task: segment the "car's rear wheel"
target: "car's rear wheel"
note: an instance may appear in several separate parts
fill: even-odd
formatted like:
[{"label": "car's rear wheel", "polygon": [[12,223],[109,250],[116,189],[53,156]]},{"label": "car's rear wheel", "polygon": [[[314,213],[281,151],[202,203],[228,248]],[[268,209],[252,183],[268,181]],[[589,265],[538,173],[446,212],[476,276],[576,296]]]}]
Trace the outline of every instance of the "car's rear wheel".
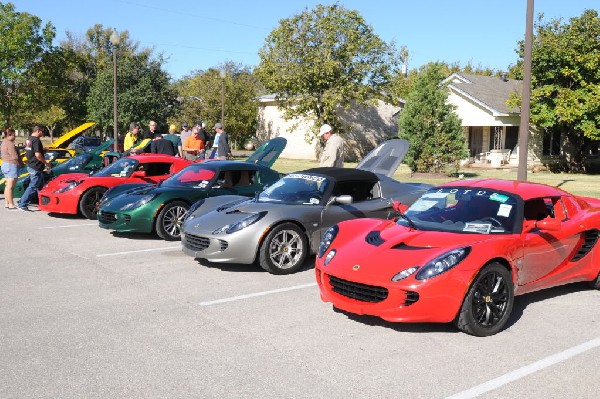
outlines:
[{"label": "car's rear wheel", "polygon": [[86,218],[92,220],[97,220],[97,213],[99,204],[102,197],[107,190],[106,188],[102,187],[93,187],[85,192],[81,197],[79,204],[79,209],[81,214]]},{"label": "car's rear wheel", "polygon": [[261,267],[270,273],[275,274],[291,274],[297,272],[302,267],[308,252],[308,242],[306,237],[302,230],[296,225],[292,223],[284,223],[277,226],[270,231],[264,240],[260,248],[259,261]]},{"label": "car's rear wheel", "polygon": [[184,216],[189,208],[187,203],[180,201],[174,201],[164,206],[157,218],[155,228],[158,236],[163,239],[168,241],[172,241],[181,239],[181,229]]},{"label": "car's rear wheel", "polygon": [[464,300],[459,314],[455,322],[459,329],[469,334],[477,336],[487,336],[494,335],[502,329],[510,317],[514,301],[514,288],[509,270],[501,264],[494,262],[483,267],[473,282]]}]

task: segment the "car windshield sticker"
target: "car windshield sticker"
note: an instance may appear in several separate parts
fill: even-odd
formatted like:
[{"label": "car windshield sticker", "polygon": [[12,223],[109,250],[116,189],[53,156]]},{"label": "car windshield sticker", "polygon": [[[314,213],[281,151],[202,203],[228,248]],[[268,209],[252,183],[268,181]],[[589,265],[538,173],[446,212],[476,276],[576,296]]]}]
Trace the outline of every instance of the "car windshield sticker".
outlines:
[{"label": "car windshield sticker", "polygon": [[427,193],[421,198],[446,198],[448,194],[448,193],[441,192],[437,192],[435,193]]},{"label": "car windshield sticker", "polygon": [[431,201],[422,199],[418,201],[413,205],[411,210],[416,211],[425,211],[435,206],[440,202],[436,201]]},{"label": "car windshield sticker", "polygon": [[320,202],[321,201],[317,198],[310,198],[309,203],[310,204],[317,204],[317,206]]},{"label": "car windshield sticker", "polygon": [[512,207],[512,205],[504,204],[500,204],[499,209],[496,216],[509,217]]},{"label": "car windshield sticker", "polygon": [[507,196],[502,194],[494,193],[488,198],[491,200],[500,202],[504,203],[510,198]]},{"label": "car windshield sticker", "polygon": [[203,180],[205,181],[201,181],[197,186],[199,188],[206,188],[209,182],[210,181]]},{"label": "car windshield sticker", "polygon": [[304,174],[300,174],[294,173],[295,174],[290,174],[285,177],[288,178],[292,178],[301,179],[318,182],[322,182],[325,181],[325,177],[316,176]]},{"label": "car windshield sticker", "polygon": [[468,232],[472,232],[484,234],[489,234],[489,233],[491,229],[491,224],[487,223],[475,223],[467,222],[464,227],[463,231]]}]

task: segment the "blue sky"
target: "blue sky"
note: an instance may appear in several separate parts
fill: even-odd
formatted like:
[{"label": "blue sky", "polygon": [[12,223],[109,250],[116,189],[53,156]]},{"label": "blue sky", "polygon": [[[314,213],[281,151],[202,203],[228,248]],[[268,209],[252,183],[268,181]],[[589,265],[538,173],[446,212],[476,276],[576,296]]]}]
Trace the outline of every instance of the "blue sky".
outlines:
[{"label": "blue sky", "polygon": [[[332,4],[332,1],[256,0],[210,0],[13,0],[16,9],[37,15],[45,22],[50,21],[57,29],[57,42],[65,38],[66,30],[82,36],[88,28],[98,23],[121,31],[128,30],[132,39],[138,41],[142,47],[151,47],[168,58],[164,68],[175,80],[194,71],[215,67],[226,61],[232,61],[253,67],[260,61],[257,54],[267,36],[278,24],[279,20],[301,13],[307,7],[311,8],[317,4]],[[410,55],[408,68],[415,68],[432,61],[466,64],[503,70],[518,60],[515,51],[518,41],[524,38],[527,0],[505,0],[500,2],[485,0],[426,0],[416,1],[394,0],[343,0],[338,3],[349,9],[357,10],[383,40],[396,42],[398,46],[407,46]],[[534,14],[544,13],[544,22],[554,18],[563,18],[566,22],[570,17],[580,16],[585,9],[599,9],[600,0],[535,0]]]}]

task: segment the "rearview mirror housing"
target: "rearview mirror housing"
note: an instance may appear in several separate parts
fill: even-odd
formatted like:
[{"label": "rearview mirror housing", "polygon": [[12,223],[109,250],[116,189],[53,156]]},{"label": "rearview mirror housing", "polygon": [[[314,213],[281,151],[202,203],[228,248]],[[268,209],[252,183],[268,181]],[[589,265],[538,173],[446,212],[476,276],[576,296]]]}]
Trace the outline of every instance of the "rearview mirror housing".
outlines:
[{"label": "rearview mirror housing", "polygon": [[146,177],[146,171],[142,171],[138,170],[133,172],[132,177],[136,177],[141,178]]}]

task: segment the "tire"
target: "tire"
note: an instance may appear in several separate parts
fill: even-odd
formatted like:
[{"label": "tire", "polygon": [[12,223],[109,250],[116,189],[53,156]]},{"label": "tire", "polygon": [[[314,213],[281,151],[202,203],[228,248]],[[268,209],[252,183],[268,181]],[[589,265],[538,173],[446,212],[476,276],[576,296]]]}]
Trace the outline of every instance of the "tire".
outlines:
[{"label": "tire", "polygon": [[79,204],[79,209],[81,214],[86,218],[92,220],[96,220],[97,218],[98,204],[103,195],[107,190],[106,188],[102,187],[95,187],[86,191],[81,197]]},{"label": "tire", "polygon": [[181,230],[183,218],[189,208],[188,204],[182,201],[174,201],[164,206],[156,219],[155,228],[157,235],[162,239],[169,241],[181,240]]},{"label": "tire", "polygon": [[468,334],[481,337],[494,335],[502,329],[510,317],[514,301],[514,288],[510,271],[501,264],[494,262],[483,267],[473,282],[466,295],[455,323],[458,328]]},{"label": "tire", "polygon": [[259,250],[259,263],[262,268],[272,274],[280,275],[296,273],[303,266],[308,254],[308,241],[303,231],[296,225],[292,223],[284,223],[275,227],[269,232]]}]

